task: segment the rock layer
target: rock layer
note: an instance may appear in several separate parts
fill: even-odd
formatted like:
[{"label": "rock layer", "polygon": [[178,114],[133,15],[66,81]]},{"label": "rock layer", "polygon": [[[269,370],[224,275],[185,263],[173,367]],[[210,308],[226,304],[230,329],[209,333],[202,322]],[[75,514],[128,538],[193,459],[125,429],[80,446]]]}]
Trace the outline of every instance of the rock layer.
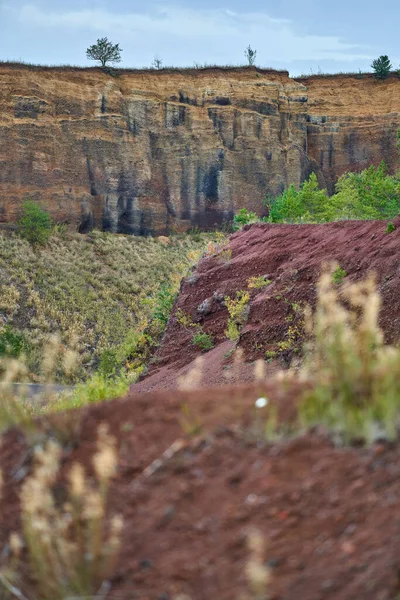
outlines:
[{"label": "rock layer", "polygon": [[29,196],[51,212],[56,220],[69,222],[83,232],[94,226],[114,232],[141,234],[162,234],[172,230],[184,230],[194,226],[207,227],[230,219],[242,205],[262,213],[262,201],[266,194],[277,194],[291,183],[298,184],[314,169],[330,190],[339,174],[350,168],[357,169],[384,158],[393,167],[395,154],[396,131],[400,121],[400,80],[392,79],[382,83],[369,78],[311,78],[301,81],[291,80],[286,72],[251,69],[213,69],[178,71],[120,71],[113,77],[97,69],[44,69],[2,64],[0,68],[0,222],[13,222],[20,212],[22,200]]}]

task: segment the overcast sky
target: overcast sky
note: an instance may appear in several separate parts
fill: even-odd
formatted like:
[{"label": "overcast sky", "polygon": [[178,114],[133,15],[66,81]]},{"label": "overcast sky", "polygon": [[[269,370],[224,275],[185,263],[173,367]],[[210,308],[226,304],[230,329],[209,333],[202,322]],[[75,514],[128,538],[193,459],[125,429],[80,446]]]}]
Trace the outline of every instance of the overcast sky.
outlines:
[{"label": "overcast sky", "polygon": [[288,69],[292,75],[321,71],[330,72],[368,70],[372,59],[382,54],[388,54],[397,69],[400,64],[400,46],[398,42],[398,27],[399,5],[397,0],[381,0],[378,5],[370,0],[245,0],[173,0],[0,0],[0,60],[19,60],[44,64],[65,64],[92,65],[86,58],[86,48],[100,37],[107,36],[111,41],[120,43],[123,50],[121,66],[132,67],[149,66],[156,54],[162,58],[164,65],[191,66],[195,63],[244,64],[244,47],[249,44],[258,51],[256,63],[260,66]]}]

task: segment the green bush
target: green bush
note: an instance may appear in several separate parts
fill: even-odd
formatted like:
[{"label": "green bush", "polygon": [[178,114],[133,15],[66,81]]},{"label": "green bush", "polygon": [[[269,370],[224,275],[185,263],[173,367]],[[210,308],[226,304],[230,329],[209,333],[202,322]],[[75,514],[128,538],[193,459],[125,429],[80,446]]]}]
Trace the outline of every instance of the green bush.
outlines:
[{"label": "green bush", "polygon": [[386,233],[391,233],[395,231],[396,229],[395,224],[394,226],[393,222],[390,222],[387,224]]},{"label": "green bush", "polygon": [[242,207],[234,217],[233,228],[235,232],[245,225],[257,222],[258,218],[257,214]]},{"label": "green bush", "polygon": [[5,325],[0,331],[0,356],[18,357],[24,352],[29,350],[29,344],[24,336],[20,333],[15,331],[8,325]]},{"label": "green bush", "polygon": [[371,66],[374,71],[374,76],[379,79],[383,79],[388,76],[392,68],[389,57],[386,55],[382,55],[376,59],[372,62]]},{"label": "green bush", "polygon": [[23,202],[23,213],[18,223],[18,231],[20,236],[33,244],[44,245],[50,237],[52,232],[52,222],[49,214],[38,206],[36,203],[28,199]]},{"label": "green bush", "polygon": [[307,222],[326,222],[353,219],[382,219],[393,218],[399,213],[400,205],[400,179],[399,175],[392,176],[387,173],[386,165],[382,162],[378,167],[371,166],[360,173],[345,173],[339,180],[336,186],[336,192],[333,196],[329,197],[325,189],[319,189],[317,178],[314,173],[301,185],[299,190],[293,185],[275,199],[269,199],[266,204],[269,209],[269,223],[290,222],[294,223]]},{"label": "green bush", "polygon": [[269,218],[270,222],[284,222],[321,221],[329,220],[327,213],[329,198],[326,189],[320,191],[316,174],[312,173],[307,181],[303,182],[298,191],[293,184],[277,198],[270,200],[269,205]]},{"label": "green bush", "polygon": [[214,346],[214,341],[212,337],[201,329],[199,329],[193,336],[192,341],[193,345],[194,345],[199,349],[206,351],[211,350]]},{"label": "green bush", "polygon": [[346,276],[347,276],[347,272],[338,265],[332,272],[332,282],[333,284],[340,285],[343,281]]}]

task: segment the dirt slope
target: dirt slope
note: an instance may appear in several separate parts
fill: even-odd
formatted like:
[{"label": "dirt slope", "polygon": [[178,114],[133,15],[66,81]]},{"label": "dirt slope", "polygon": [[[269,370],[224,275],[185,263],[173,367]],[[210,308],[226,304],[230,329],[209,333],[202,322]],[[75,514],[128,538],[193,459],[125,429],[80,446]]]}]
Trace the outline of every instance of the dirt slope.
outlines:
[{"label": "dirt slope", "polygon": [[[110,597],[146,600],[173,600],[179,594],[187,593],[192,600],[239,600],[247,588],[245,570],[248,555],[246,537],[250,527],[258,527],[266,541],[265,561],[271,569],[270,598],[274,600],[316,600],[331,598],[338,600],[394,600],[399,591],[399,574],[400,525],[398,515],[400,496],[400,464],[398,448],[379,444],[370,449],[336,448],[325,438],[316,434],[268,445],[260,444],[260,425],[264,424],[265,413],[257,420],[252,409],[255,399],[261,392],[280,408],[281,418],[290,419],[301,390],[268,385],[200,391],[145,394],[92,407],[81,413],[80,430],[65,448],[62,473],[66,474],[74,461],[78,460],[91,472],[90,463],[95,447],[96,429],[101,422],[107,422],[120,447],[120,464],[110,500],[110,513],[122,512],[125,522],[122,552],[112,583]],[[4,561],[4,550],[10,532],[19,529],[18,489],[31,468],[31,453],[20,433],[13,431],[4,438],[0,447],[0,463],[5,481],[0,513],[0,553]],[[203,426],[201,437],[184,438],[181,404],[186,402]],[[158,457],[162,465],[151,474],[146,469]],[[168,460],[162,455],[174,443],[175,452]],[[31,586],[28,597],[36,597]],[[58,428],[50,428],[56,436]]]},{"label": "dirt slope", "polygon": [[[183,327],[176,319],[177,311],[182,311],[214,338],[217,347],[204,355],[202,386],[226,384],[226,375],[232,375],[230,352],[235,345],[227,340],[225,333],[227,325],[228,313],[223,301],[224,296],[234,297],[238,290],[248,290],[251,296],[249,318],[242,330],[238,346],[243,349],[246,363],[234,374],[233,381],[247,381],[252,379],[252,360],[266,357],[266,352],[278,352],[278,358],[268,365],[269,373],[286,366],[295,358],[302,345],[302,319],[300,307],[306,302],[313,304],[315,297],[315,285],[324,262],[337,261],[347,273],[346,281],[358,280],[370,271],[375,272],[383,302],[381,324],[388,342],[397,342],[400,330],[400,228],[390,234],[386,233],[387,222],[382,221],[356,221],[314,225],[280,225],[258,224],[246,227],[230,237],[229,252],[202,258],[196,270],[184,281],[163,341],[146,378],[132,388],[137,392],[176,387],[177,379],[193,367],[193,360],[202,353],[192,345],[193,327]],[[247,288],[249,277],[266,275],[272,284],[260,290]],[[289,348],[279,352],[280,342],[286,342]]]}]

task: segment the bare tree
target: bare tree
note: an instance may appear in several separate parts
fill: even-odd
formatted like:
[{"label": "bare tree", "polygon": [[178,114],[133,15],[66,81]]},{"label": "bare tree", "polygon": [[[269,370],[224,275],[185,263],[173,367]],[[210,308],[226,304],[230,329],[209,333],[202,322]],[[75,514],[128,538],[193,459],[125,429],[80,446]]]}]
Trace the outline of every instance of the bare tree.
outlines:
[{"label": "bare tree", "polygon": [[255,63],[256,56],[257,54],[257,50],[252,49],[250,45],[246,48],[246,49],[244,53],[249,65],[249,66],[253,66]]},{"label": "bare tree", "polygon": [[162,69],[162,64],[163,62],[161,58],[157,55],[156,55],[153,60],[152,65],[151,63],[152,68],[154,68],[158,70]]},{"label": "bare tree", "polygon": [[96,44],[92,45],[87,49],[86,54],[87,58],[98,61],[100,62],[102,67],[106,67],[107,63],[117,63],[121,62],[121,54],[122,49],[120,49],[119,44],[113,44],[105,37],[97,40]]}]

